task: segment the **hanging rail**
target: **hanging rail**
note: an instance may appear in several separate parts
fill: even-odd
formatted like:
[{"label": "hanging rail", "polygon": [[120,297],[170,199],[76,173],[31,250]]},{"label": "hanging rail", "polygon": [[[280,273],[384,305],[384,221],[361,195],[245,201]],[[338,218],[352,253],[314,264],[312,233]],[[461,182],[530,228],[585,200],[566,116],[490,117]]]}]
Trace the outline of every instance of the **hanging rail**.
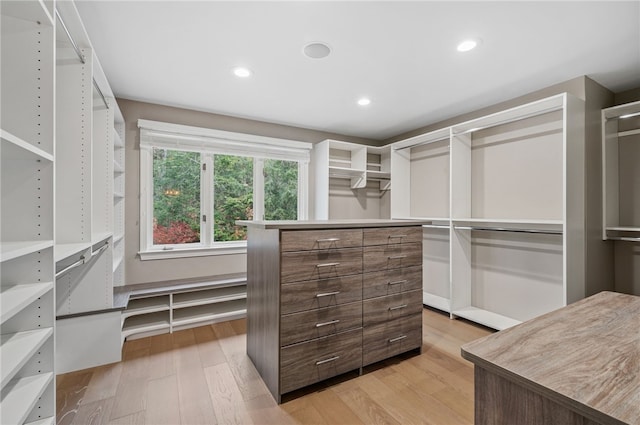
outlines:
[{"label": "hanging rail", "polygon": [[434,140],[430,140],[416,143],[411,145],[400,147],[394,147],[394,150],[398,151],[410,148],[413,148],[438,142],[447,141],[450,139],[450,136],[445,136],[447,137],[439,138]]},{"label": "hanging rail", "polygon": [[[86,64],[86,58],[73,38],[64,21],[59,13],[57,9],[55,9],[55,14],[57,19],[60,23],[75,52],[82,64]],[[92,78],[93,84],[101,98],[106,108],[109,109],[109,105],[102,91],[94,78]]]},{"label": "hanging rail", "polygon": [[79,266],[85,264],[85,257],[81,256],[79,260],[75,262],[61,270],[55,273],[55,277],[57,278],[62,275]]},{"label": "hanging rail", "polygon": [[511,228],[495,227],[466,226],[455,226],[454,225],[455,229],[466,230],[491,231],[515,232],[518,233],[539,234],[543,234],[560,235],[564,232],[557,230],[528,229]]},{"label": "hanging rail", "polygon": [[640,237],[615,237],[607,236],[607,239],[610,240],[622,241],[633,242],[640,242]]},{"label": "hanging rail", "polygon": [[443,229],[448,229],[451,227],[448,225],[443,225],[429,224],[425,224],[421,226],[424,228],[428,228]]}]

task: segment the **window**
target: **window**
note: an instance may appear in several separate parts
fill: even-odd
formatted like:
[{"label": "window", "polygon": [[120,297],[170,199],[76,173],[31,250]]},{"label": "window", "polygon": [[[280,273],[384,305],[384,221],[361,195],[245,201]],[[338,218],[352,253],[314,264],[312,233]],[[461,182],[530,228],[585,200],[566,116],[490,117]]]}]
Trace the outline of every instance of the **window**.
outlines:
[{"label": "window", "polygon": [[236,253],[246,251],[246,227],[236,225],[236,220],[290,220],[307,218],[307,184],[309,155],[312,144],[193,127],[139,120],[140,134],[140,194],[140,255],[142,259],[150,259]]}]

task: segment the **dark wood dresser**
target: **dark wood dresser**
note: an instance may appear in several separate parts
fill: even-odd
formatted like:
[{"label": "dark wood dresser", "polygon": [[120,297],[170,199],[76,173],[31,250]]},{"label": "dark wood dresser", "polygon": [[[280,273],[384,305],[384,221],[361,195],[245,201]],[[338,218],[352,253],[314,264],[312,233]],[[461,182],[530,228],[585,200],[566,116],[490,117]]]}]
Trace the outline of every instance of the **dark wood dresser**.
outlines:
[{"label": "dark wood dresser", "polygon": [[420,348],[422,341],[422,222],[413,220],[330,220],[326,221],[241,221],[248,229],[247,272],[247,352],[274,398],[280,403],[283,394],[343,373],[351,371],[401,353]]}]

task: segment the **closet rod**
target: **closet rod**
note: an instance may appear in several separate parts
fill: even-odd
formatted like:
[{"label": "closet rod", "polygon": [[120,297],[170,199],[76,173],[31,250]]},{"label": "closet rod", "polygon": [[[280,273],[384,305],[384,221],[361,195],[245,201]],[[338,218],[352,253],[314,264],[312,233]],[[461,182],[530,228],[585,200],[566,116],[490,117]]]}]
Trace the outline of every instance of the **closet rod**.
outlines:
[{"label": "closet rod", "polygon": [[610,240],[622,241],[633,242],[640,242],[640,237],[609,237],[608,235],[607,239]]},{"label": "closet rod", "polygon": [[449,229],[451,227],[448,225],[438,225],[430,224],[426,224],[421,226],[425,228]]},{"label": "closet rod", "polygon": [[[457,136],[482,130],[506,124],[523,120],[537,116],[543,115],[552,112],[556,111],[562,108],[561,106],[554,106],[556,105],[537,111],[530,112],[514,118],[509,118],[505,119],[492,123],[457,132],[452,132],[453,136]],[[452,127],[456,127],[455,125]]]},{"label": "closet rod", "polygon": [[91,253],[91,257],[93,257],[100,254],[100,253],[108,248],[109,244],[108,242],[107,242],[99,248]]},{"label": "closet rod", "polygon": [[85,262],[85,258],[83,255],[79,260],[61,270],[61,271],[55,273],[55,277],[57,278],[62,275],[79,266],[84,264]]},{"label": "closet rod", "polygon": [[96,81],[94,77],[93,82],[93,84],[101,98],[106,108],[109,109],[109,105],[104,95]]},{"label": "closet rod", "polygon": [[55,9],[55,14],[63,29],[72,45],[73,48],[78,57],[83,64],[86,62],[85,56],[83,55],[75,41],[71,35],[64,21],[60,15],[57,9]]},{"label": "closet rod", "polygon": [[435,140],[431,140],[425,141],[410,145],[401,147],[394,147],[394,150],[398,151],[421,146],[438,142],[449,140],[449,137],[443,137],[445,138],[440,138]]},{"label": "closet rod", "polygon": [[560,231],[551,230],[529,229],[508,228],[494,227],[490,227],[468,226],[455,226],[456,229],[465,230],[493,231],[501,231],[521,233],[538,234],[543,234],[560,235],[564,232]]}]

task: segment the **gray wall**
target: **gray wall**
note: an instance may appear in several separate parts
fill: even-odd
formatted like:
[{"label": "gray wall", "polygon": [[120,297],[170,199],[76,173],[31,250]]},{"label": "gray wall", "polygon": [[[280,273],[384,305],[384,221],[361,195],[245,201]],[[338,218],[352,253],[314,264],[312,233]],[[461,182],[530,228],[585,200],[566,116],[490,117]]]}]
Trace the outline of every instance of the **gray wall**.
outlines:
[{"label": "gray wall", "polygon": [[137,125],[138,118],[243,133],[315,143],[329,138],[364,144],[375,145],[376,141],[367,139],[256,121],[203,112],[122,99],[116,99],[125,119],[126,154],[125,223],[125,264],[126,270],[125,285],[168,280],[185,279],[224,274],[246,272],[246,254],[209,256],[175,259],[153,260],[141,261],[138,256],[139,246],[139,132]]}]

